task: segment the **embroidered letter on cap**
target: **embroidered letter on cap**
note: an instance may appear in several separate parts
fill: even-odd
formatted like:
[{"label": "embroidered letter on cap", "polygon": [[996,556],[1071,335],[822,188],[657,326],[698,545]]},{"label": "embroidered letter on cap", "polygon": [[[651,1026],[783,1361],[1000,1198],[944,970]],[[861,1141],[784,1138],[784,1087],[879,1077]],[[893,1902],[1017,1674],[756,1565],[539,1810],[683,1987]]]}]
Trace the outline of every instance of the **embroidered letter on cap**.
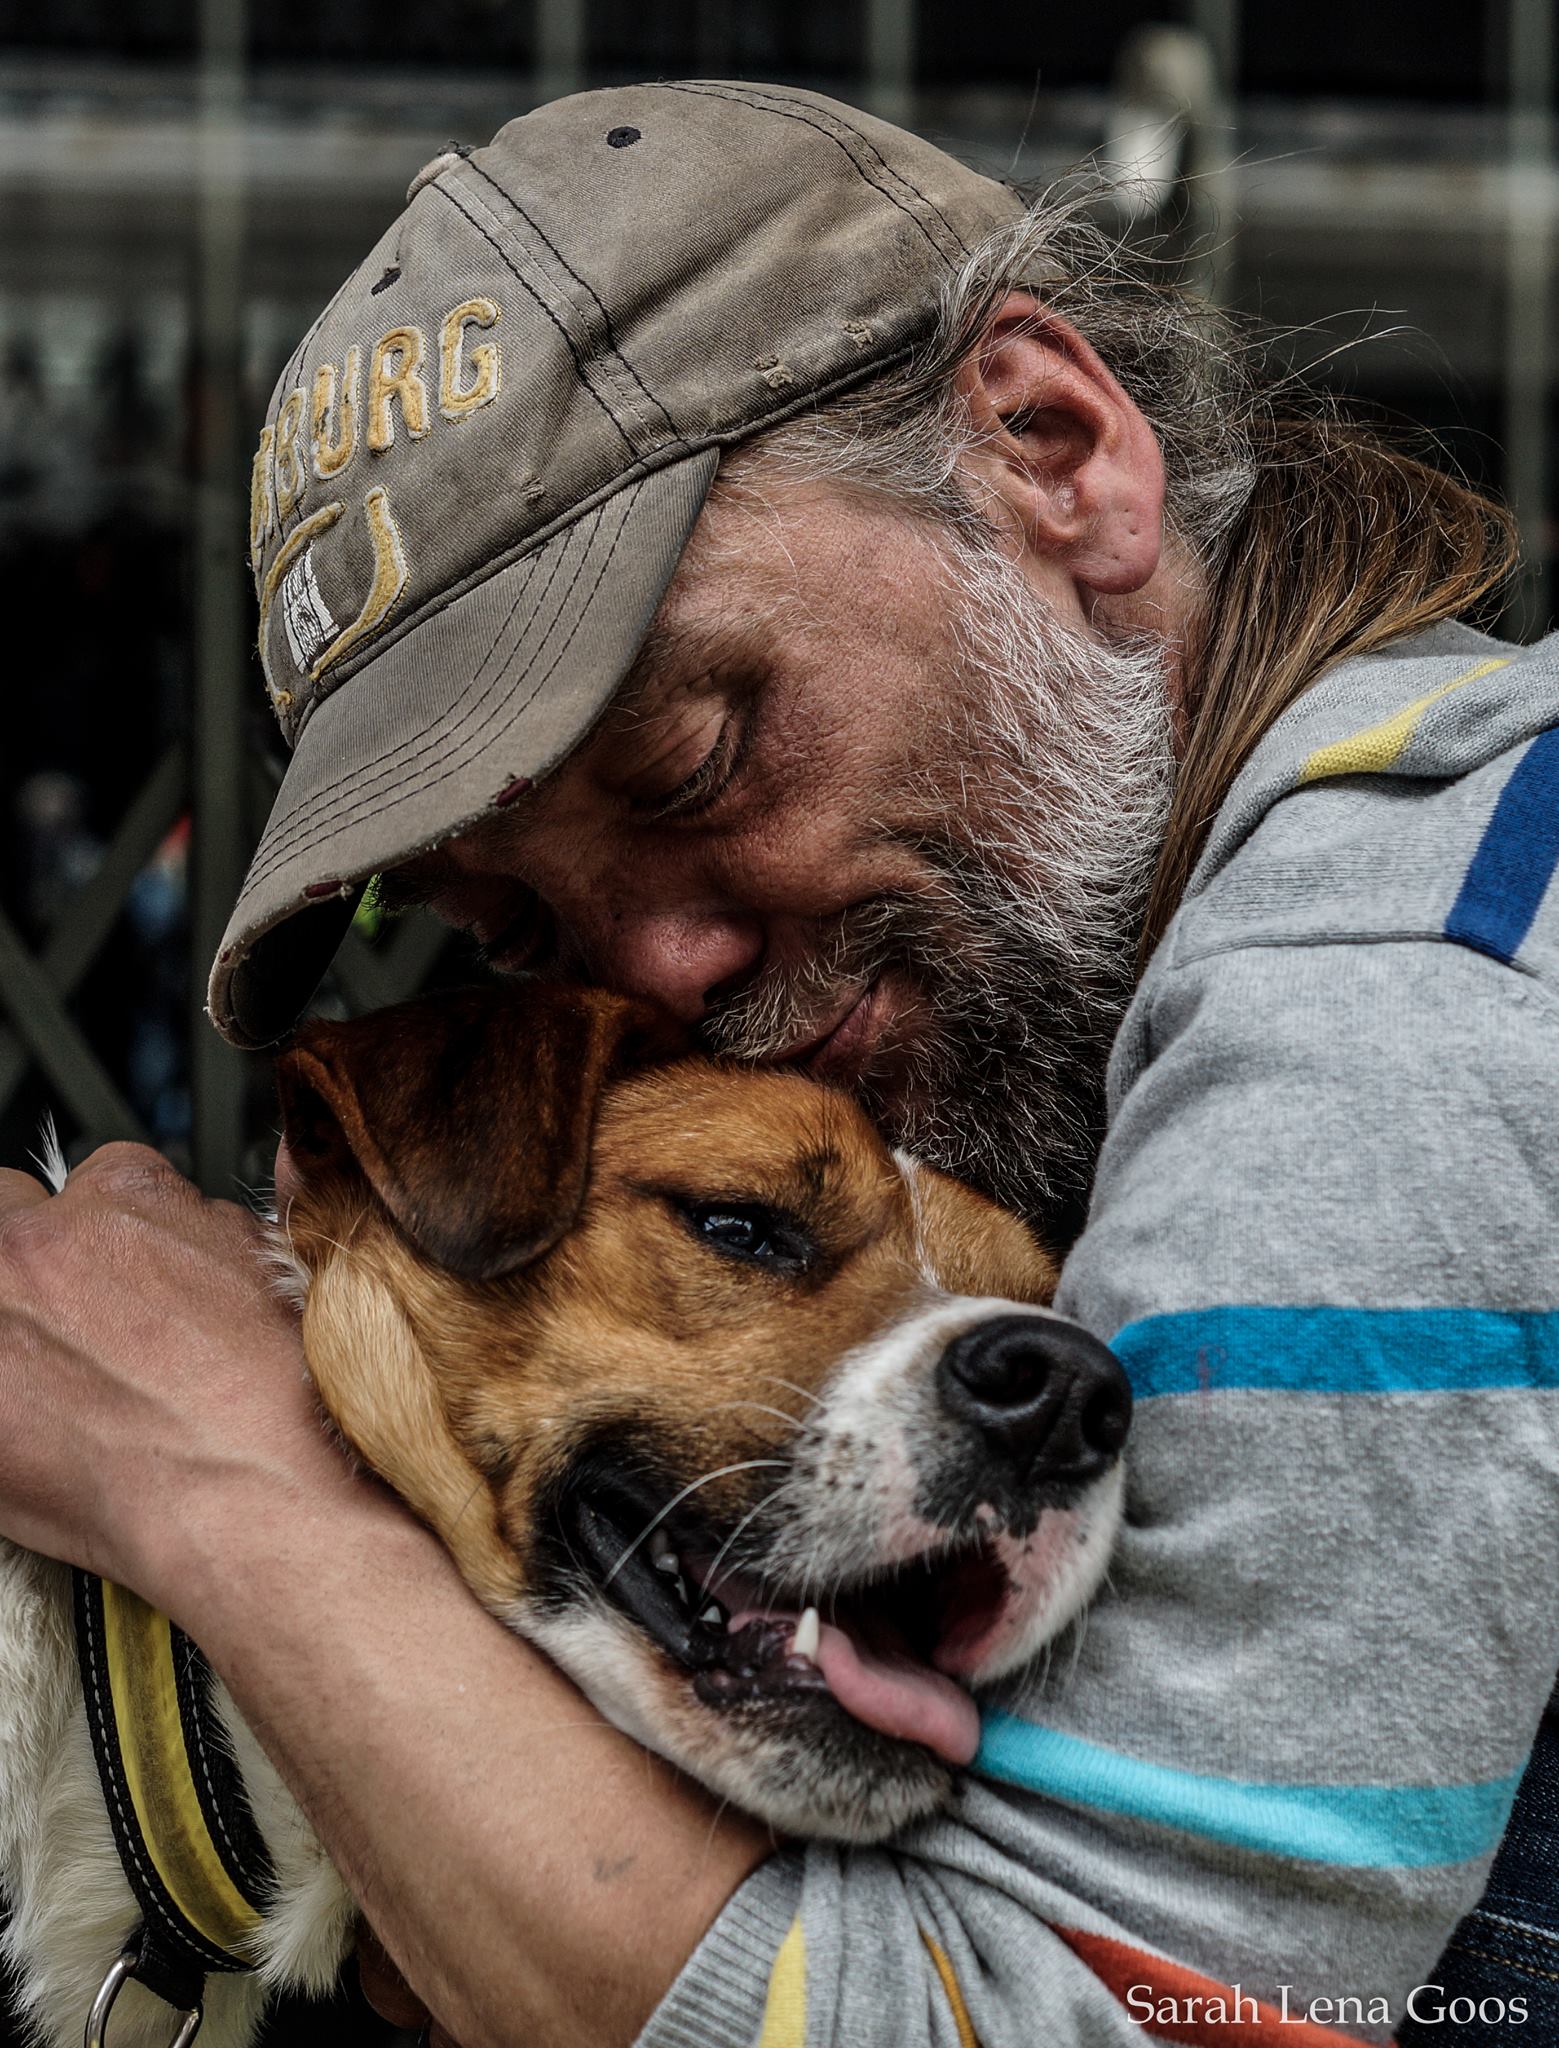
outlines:
[{"label": "embroidered letter on cap", "polygon": [[287,395],[278,413],[276,424],[274,460],[276,506],[279,517],[285,519],[302,500],[307,484],[307,475],[299,454],[298,440],[302,419],[304,396],[302,388],[294,388]]},{"label": "embroidered letter on cap", "polygon": [[426,352],[425,337],[417,327],[403,327],[392,330],[375,345],[369,375],[367,444],[371,452],[382,453],[394,446],[392,402],[398,398],[407,430],[414,439],[425,435],[429,426],[426,389],[420,373]]},{"label": "embroidered letter on cap", "polygon": [[489,298],[475,297],[448,312],[440,328],[440,370],[439,401],[441,414],[450,420],[467,416],[496,397],[501,382],[501,355],[497,342],[482,342],[471,349],[470,362],[474,376],[469,384],[462,383],[462,351],[465,329],[469,324],[485,330],[494,326],[501,316],[499,307]]},{"label": "embroidered letter on cap", "polygon": [[355,344],[347,350],[341,383],[339,432],[333,435],[332,427],[337,401],[337,370],[333,362],[322,363],[315,372],[312,401],[312,463],[315,476],[323,481],[339,475],[350,463],[356,451],[358,410],[360,397],[361,352]]},{"label": "embroidered letter on cap", "polygon": [[317,680],[324,671],[377,629],[393,608],[405,588],[409,573],[402,539],[385,490],[377,486],[369,489],[364,501],[374,552],[374,572],[368,595],[357,618],[334,639],[315,659],[309,674]]},{"label": "embroidered letter on cap", "polygon": [[272,483],[271,455],[274,436],[272,426],[262,428],[252,467],[249,542],[252,574],[258,576],[265,544],[275,529],[276,523]]},{"label": "embroidered letter on cap", "polygon": [[281,581],[296,558],[316,536],[330,527],[342,514],[345,505],[338,500],[321,508],[299,524],[280,546],[261,583],[258,595],[259,626],[258,643],[262,666],[268,687],[274,698],[282,694],[271,669],[269,623],[271,610]]}]

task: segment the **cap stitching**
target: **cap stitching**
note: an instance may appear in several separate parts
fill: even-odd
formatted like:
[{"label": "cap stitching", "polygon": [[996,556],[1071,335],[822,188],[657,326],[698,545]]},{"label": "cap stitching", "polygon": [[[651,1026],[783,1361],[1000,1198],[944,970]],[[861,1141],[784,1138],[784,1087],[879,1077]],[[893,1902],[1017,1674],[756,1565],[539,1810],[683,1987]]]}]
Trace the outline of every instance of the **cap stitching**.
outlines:
[{"label": "cap stitching", "polygon": [[[889,161],[866,133],[831,109],[823,109],[755,85],[729,97],[743,97],[760,110],[786,113],[820,127],[835,141],[834,128],[854,137],[887,176],[908,189],[943,225],[959,249],[967,255],[968,246],[960,232],[939,205],[903,171]],[[671,86],[675,90],[711,90],[707,82],[691,81]],[[807,107],[812,119],[800,110]]]},{"label": "cap stitching", "polygon": [[[546,671],[538,678],[524,700],[513,707],[513,714],[516,718],[525,711],[550,680],[563,659],[590,611],[591,603],[614,559],[623,533],[628,525],[632,507],[626,510],[588,593],[585,597],[573,626]],[[481,738],[484,728],[479,728],[476,734],[467,736],[463,744],[468,751],[458,759],[446,757],[441,773],[417,783],[418,792],[436,788],[466,765],[472,751]],[[356,822],[364,806],[358,806],[355,811],[343,814],[332,820],[330,830],[307,841],[298,851],[314,852],[338,838]],[[530,673],[541,652],[540,648],[520,673],[520,681]],[[392,794],[407,786],[400,784]],[[492,724],[496,713],[485,722]]]},{"label": "cap stitching", "polygon": [[[943,262],[950,260],[927,223],[902,198],[871,174],[870,167],[860,161],[843,138],[793,103],[762,100],[750,93],[737,93],[695,83],[668,83],[665,89],[752,106],[757,111],[772,113],[777,117],[795,120],[824,136],[839,148],[864,182],[885,197],[916,226]],[[861,144],[875,155],[882,174],[905,187],[943,224],[960,253],[967,254],[967,246],[937,206],[906,177],[885,161],[860,132],[846,128],[844,132],[856,135]]]},{"label": "cap stitching", "polygon": [[[615,374],[610,357],[602,351],[595,337],[590,334],[588,316],[557,278],[548,274],[547,267],[533,247],[524,252],[566,311],[581,328],[577,349],[572,335],[569,342],[578,364],[580,347],[613,390],[616,398],[650,450],[666,444],[663,435],[643,413],[631,389]],[[479,193],[468,190],[468,196],[500,234],[512,233],[512,226],[498,215]],[[567,332],[567,323],[556,311],[552,317]],[[529,226],[528,217],[516,206],[513,210]],[[636,457],[648,451],[631,443]],[[677,430],[667,418],[666,425],[675,436]]]},{"label": "cap stitching", "polygon": [[[908,190],[943,226],[960,252],[967,253],[967,244],[939,206],[904,173],[889,162],[862,131],[822,109],[804,109],[802,104],[759,92],[755,87],[744,93],[720,93],[712,87],[691,83],[670,88],[746,101],[756,109],[795,119],[825,135],[844,151],[863,179],[915,219],[913,210],[871,176],[842,139],[841,134],[853,137],[885,178]],[[917,222],[935,247],[937,242],[923,222]]]},{"label": "cap stitching", "polygon": [[[361,789],[363,776],[387,764],[395,764],[409,747],[415,747],[446,717],[456,712],[483,688],[483,675],[496,647],[531,592],[541,560],[538,553],[515,592],[512,603],[495,633],[486,654],[476,663],[463,687],[418,731],[400,739],[365,762],[357,764],[316,789],[307,800],[312,805],[334,796],[342,790],[354,786]],[[563,568],[569,552],[565,546],[548,565],[545,579],[533,605],[538,612],[545,604],[552,584]],[[295,828],[291,822],[280,830],[274,845],[284,845]]]},{"label": "cap stitching", "polygon": [[473,159],[468,166],[506,200],[552,253],[568,274],[592,300],[600,314],[608,346],[649,402],[658,412],[678,442],[686,446],[685,438],[663,403],[646,385],[636,368],[617,343],[609,312],[592,285],[573,267],[536,220],[524,208],[511,192],[482,165]]},{"label": "cap stitching", "polygon": [[[612,562],[632,513],[627,507],[574,624],[548,666],[521,702],[513,703],[512,688],[506,692],[501,706],[489,706],[473,731],[467,732],[456,748],[449,747],[450,733],[437,734],[443,771],[427,780],[403,780],[393,785],[382,800],[392,801],[409,789],[430,790],[461,770],[485,745],[488,732],[504,710],[511,712],[511,721],[524,713],[550,680],[567,653]],[[327,830],[309,836],[292,850],[293,858],[316,851],[355,826],[366,809],[377,808],[377,804],[359,804],[349,811],[331,817]],[[545,649],[538,647],[513,681],[522,681],[532,672]],[[510,621],[506,620],[484,658],[483,667],[493,660]],[[453,733],[470,724],[484,707],[480,704],[470,707]],[[582,561],[562,602],[567,604],[584,569]],[[429,748],[420,744],[404,765],[408,766]],[[432,738],[431,727],[418,737],[423,741]],[[268,879],[278,862],[272,861],[263,879]],[[310,810],[317,809],[317,803],[311,799]],[[257,873],[251,881],[262,879]]]},{"label": "cap stitching", "polygon": [[[375,793],[388,774],[392,774],[451,714],[459,713],[450,731],[456,733],[483,701],[492,679],[484,680],[490,662],[531,592],[540,558],[538,554],[517,591],[483,658],[476,664],[464,688],[417,731],[320,786],[278,832],[263,857],[265,872],[287,853],[310,811],[347,788],[364,797]],[[569,552],[566,545],[547,566],[547,574],[531,606],[534,615],[544,609],[553,584],[565,568]],[[249,879],[259,879],[262,869],[259,860]]]},{"label": "cap stitching", "polygon": [[562,321],[528,281],[496,239],[440,180],[427,189],[436,192],[452,205],[489,244],[525,291],[530,295],[563,337],[584,388],[607,415],[630,453],[638,461],[640,453],[615,412],[593,383],[573,339]]},{"label": "cap stitching", "polygon": [[[525,600],[533,577],[526,578],[464,691],[415,733],[311,793],[276,836],[267,854],[266,873],[287,854],[321,805],[347,787],[352,805],[342,816],[342,823],[351,822],[380,798],[386,784],[422,754],[435,737],[441,746],[457,743],[465,726],[481,715],[493,690],[500,682],[507,682],[509,693],[523,680],[543,651],[539,646],[516,677],[502,669],[494,676],[486,674]],[[569,583],[551,612],[553,626],[566,608],[589,561],[592,534],[585,536]],[[546,608],[553,583],[566,568],[570,550],[566,545],[559,553],[529,611],[530,619],[538,618]]]}]

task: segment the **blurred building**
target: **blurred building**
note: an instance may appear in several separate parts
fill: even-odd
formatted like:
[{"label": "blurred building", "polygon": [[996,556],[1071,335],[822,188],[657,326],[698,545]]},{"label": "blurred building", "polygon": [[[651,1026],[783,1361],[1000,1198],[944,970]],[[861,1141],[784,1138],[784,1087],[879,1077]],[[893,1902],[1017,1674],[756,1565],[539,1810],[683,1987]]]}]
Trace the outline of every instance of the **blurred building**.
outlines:
[{"label": "blurred building", "polygon": [[[1530,562],[1506,625],[1528,635],[1548,623],[1551,554],[1555,34],[1550,0],[1314,0],[1304,9],[1222,0],[1064,8],[982,0],[442,0],[53,0],[0,0],[0,573],[18,647],[0,761],[0,1009],[0,1141],[12,1151],[48,1101],[77,1142],[110,1131],[148,1135],[217,1185],[245,1166],[265,1096],[197,1025],[190,954],[208,951],[276,771],[247,661],[241,530],[246,449],[286,348],[400,205],[408,176],[451,137],[476,140],[532,102],[589,83],[674,74],[764,76],[817,86],[912,124],[995,172],[1041,182],[1091,154],[1118,169],[1122,223],[1194,229],[1207,288],[1278,323],[1294,360],[1438,433],[1450,459],[1507,492],[1523,517]],[[335,1000],[374,1000],[426,970],[436,942],[365,933]]]},{"label": "blurred building", "polygon": [[[534,101],[590,83],[680,74],[769,76],[818,87],[912,124],[995,173],[1041,182],[1090,155],[1117,167],[1121,223],[1201,241],[1204,285],[1278,324],[1293,360],[1439,435],[1448,458],[1510,495],[1524,523],[1529,565],[1505,622],[1518,635],[1546,628],[1552,601],[1555,29],[1552,0],[1243,0],[1098,0],[1089,8],[963,0],[192,0],[0,0],[0,576],[13,637],[0,766],[0,1139],[12,1157],[46,1102],[57,1104],[68,1140],[123,1130],[151,1136],[215,1185],[256,1164],[266,1096],[197,1024],[190,954],[208,951],[277,771],[248,658],[242,531],[247,450],[285,350],[401,204],[408,177],[452,137],[476,141]],[[428,968],[436,940],[364,931],[330,998],[347,1006],[385,996]]]}]

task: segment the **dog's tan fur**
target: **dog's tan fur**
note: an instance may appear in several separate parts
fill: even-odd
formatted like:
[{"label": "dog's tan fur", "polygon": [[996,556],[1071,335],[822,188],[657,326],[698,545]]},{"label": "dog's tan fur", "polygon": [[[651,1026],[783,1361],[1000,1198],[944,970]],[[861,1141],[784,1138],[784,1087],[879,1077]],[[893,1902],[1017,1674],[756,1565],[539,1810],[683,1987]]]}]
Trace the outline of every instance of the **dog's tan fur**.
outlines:
[{"label": "dog's tan fur", "polygon": [[[311,1026],[279,1068],[296,1179],[282,1218],[303,1281],[305,1346],[322,1400],[349,1443],[443,1538],[475,1593],[508,1624],[542,1644],[620,1726],[782,1827],[879,1835],[947,1794],[949,1767],[914,1744],[834,1731],[835,1785],[804,1793],[806,1729],[719,1704],[599,1587],[548,1603],[543,1571],[565,1477],[596,1441],[627,1442],[723,1536],[756,1526],[780,1611],[979,1540],[982,1525],[1015,1592],[978,1680],[1003,1675],[1071,1617],[1096,1585],[1119,1502],[1118,1472],[1084,1489],[1079,1509],[974,1524],[967,1461],[960,1533],[925,1519],[924,1486],[960,1432],[932,1391],[944,1346],[984,1318],[1049,1304],[1056,1264],[1020,1221],[957,1183],[891,1152],[852,1100],[792,1072],[757,1071],[700,1057],[640,1007],[594,991],[541,987],[456,996],[354,1026]],[[688,1225],[689,1206],[714,1200],[780,1211],[804,1229],[815,1254],[796,1271],[714,1254]],[[659,1519],[648,1512],[621,1538],[630,1555]]]},{"label": "dog's tan fur", "polygon": [[[851,1102],[792,1075],[743,1072],[685,1059],[612,1084],[598,1111],[587,1197],[565,1240],[540,1264],[479,1287],[422,1258],[360,1183],[339,1175],[304,1185],[286,1214],[292,1249],[311,1276],[303,1329],[312,1373],[325,1405],[350,1443],[445,1541],[475,1591],[494,1607],[523,1596],[536,1503],[581,1435],[626,1413],[650,1423],[690,1475],[780,1450],[841,1358],[906,1315],[929,1291],[1043,1303],[1054,1293],[1055,1265],[1018,1220],[937,1173],[903,1171]],[[822,1284],[791,1289],[752,1269],[710,1259],[666,1206],[665,1190],[760,1199],[807,1218],[824,1242],[830,1268]],[[734,1477],[704,1490],[706,1512],[740,1514],[753,1490]]]}]

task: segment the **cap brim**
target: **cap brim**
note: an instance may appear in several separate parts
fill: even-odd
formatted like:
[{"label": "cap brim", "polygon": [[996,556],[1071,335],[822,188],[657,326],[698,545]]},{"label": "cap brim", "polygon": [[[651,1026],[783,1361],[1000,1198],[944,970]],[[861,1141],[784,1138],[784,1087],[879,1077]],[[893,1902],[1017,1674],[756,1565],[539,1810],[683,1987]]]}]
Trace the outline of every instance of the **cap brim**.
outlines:
[{"label": "cap brim", "polygon": [[716,451],[705,450],[630,482],[525,556],[490,575],[393,643],[321,701],[304,726],[213,967],[208,1000],[213,1021],[230,1043],[250,1049],[274,1043],[295,1025],[347,928],[363,881],[473,826],[521,785],[555,768],[592,728],[628,670],[692,531],[717,467]]}]

